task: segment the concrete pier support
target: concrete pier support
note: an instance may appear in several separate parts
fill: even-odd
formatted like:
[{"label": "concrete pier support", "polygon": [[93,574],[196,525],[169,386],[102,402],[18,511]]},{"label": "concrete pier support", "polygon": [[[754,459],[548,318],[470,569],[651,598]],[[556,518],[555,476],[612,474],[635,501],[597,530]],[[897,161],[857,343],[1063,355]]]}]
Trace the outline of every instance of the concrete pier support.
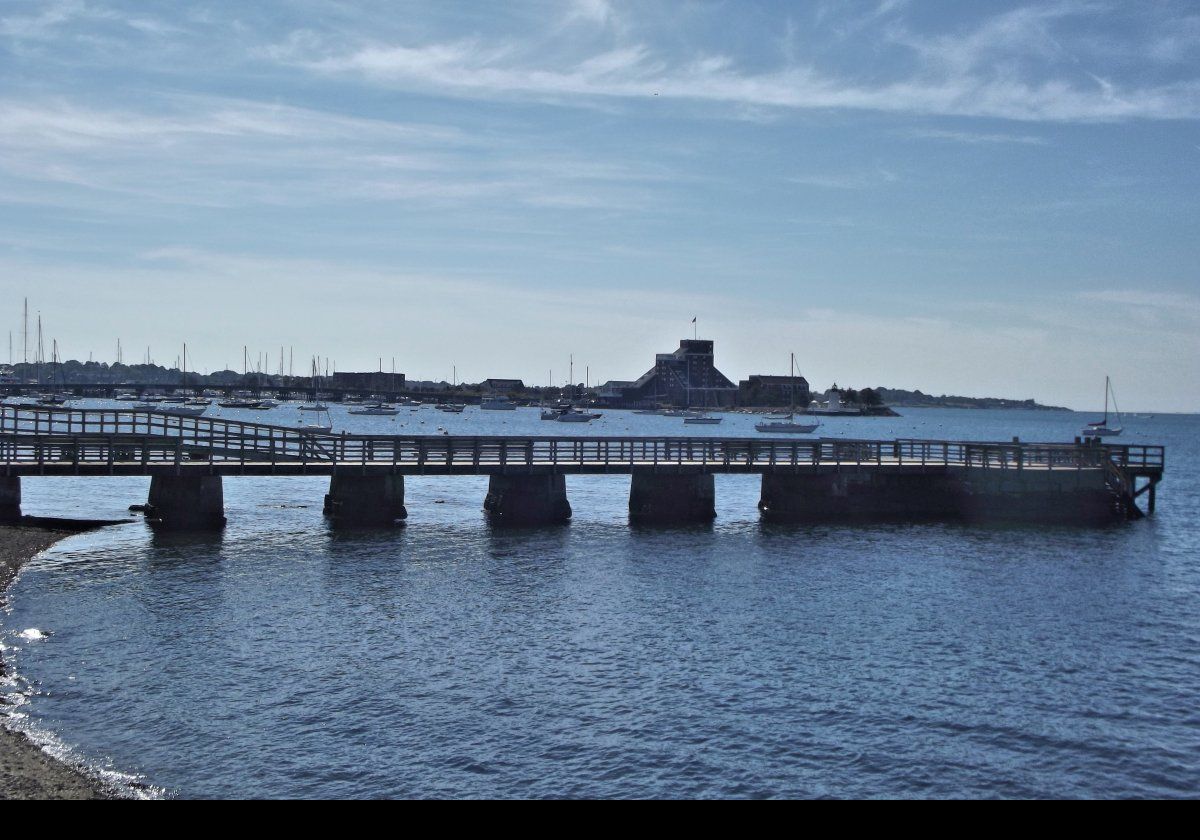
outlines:
[{"label": "concrete pier support", "polygon": [[943,473],[911,474],[882,474],[871,471],[848,471],[811,474],[763,474],[759,508],[765,518],[775,520],[835,521],[842,520],[957,518],[959,489],[954,481]]},{"label": "concrete pier support", "polygon": [[21,519],[21,485],[19,476],[0,477],[0,523],[12,523]]},{"label": "concrete pier support", "polygon": [[632,477],[629,504],[629,512],[632,519],[645,522],[681,523],[686,522],[708,522],[716,517],[714,475],[634,473]]},{"label": "concrete pier support", "polygon": [[971,468],[949,468],[941,470],[906,474],[865,469],[811,474],[764,474],[759,507],[765,519],[780,520],[825,521],[882,520],[953,520],[982,521],[995,520],[1076,523],[1103,521],[1121,515],[1101,470],[1006,470]]},{"label": "concrete pier support", "polygon": [[494,475],[490,477],[488,491],[483,507],[495,524],[507,524],[522,525],[560,523],[570,519],[572,512],[566,493],[565,477],[561,475]]},{"label": "concrete pier support", "polygon": [[147,521],[156,527],[174,530],[201,530],[222,528],[226,521],[223,508],[223,486],[221,476],[186,476],[154,475],[151,480],[146,516]]},{"label": "concrete pier support", "polygon": [[329,492],[325,497],[323,513],[337,525],[356,527],[388,527],[406,518],[404,477],[400,475],[335,474],[331,476]]},{"label": "concrete pier support", "polygon": [[1030,470],[1025,471],[967,469],[961,470],[963,491],[959,503],[961,518],[972,521],[995,519],[1022,521],[1077,523],[1095,523],[1127,516],[1128,512],[1106,483],[1102,470],[1062,471]]}]

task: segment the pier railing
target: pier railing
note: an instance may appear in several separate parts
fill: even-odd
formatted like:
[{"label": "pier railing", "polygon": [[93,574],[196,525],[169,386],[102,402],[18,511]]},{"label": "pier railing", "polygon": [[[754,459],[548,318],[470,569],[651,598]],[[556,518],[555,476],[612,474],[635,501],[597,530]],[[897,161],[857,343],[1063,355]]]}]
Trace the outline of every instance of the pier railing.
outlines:
[{"label": "pier railing", "polygon": [[735,438],[698,437],[418,436],[332,434],[219,418],[191,417],[146,410],[74,410],[5,406],[0,407],[0,464],[103,468],[174,465],[290,468],[360,466],[405,471],[491,472],[526,467],[568,472],[602,471],[625,472],[637,469],[675,466],[708,472],[761,472],[806,468],[881,467],[904,468],[968,467],[1009,470],[1119,469],[1128,473],[1162,472],[1164,447],[1140,445],[970,442],[965,441]]}]

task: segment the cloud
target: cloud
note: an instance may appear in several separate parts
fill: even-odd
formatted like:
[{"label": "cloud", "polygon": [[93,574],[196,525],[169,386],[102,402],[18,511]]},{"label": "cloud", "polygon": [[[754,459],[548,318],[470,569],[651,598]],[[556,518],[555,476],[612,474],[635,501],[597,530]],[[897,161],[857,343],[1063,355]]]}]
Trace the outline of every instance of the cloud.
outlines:
[{"label": "cloud", "polygon": [[791,176],[785,179],[790,183],[799,185],[830,189],[847,190],[862,190],[885,184],[895,183],[900,180],[898,175],[886,169],[880,168],[872,173],[863,173],[843,175],[821,174],[815,174]]},{"label": "cloud", "polygon": [[167,22],[144,15],[126,15],[96,4],[68,0],[64,2],[51,2],[38,4],[39,13],[30,15],[10,15],[0,18],[0,34],[19,40],[45,41],[58,37],[63,29],[74,24],[113,24],[134,30],[141,34],[159,37],[179,34],[184,30]]},{"label": "cloud", "polygon": [[607,0],[573,0],[566,15],[567,23],[581,21],[600,26],[608,26],[616,22],[617,15],[612,3]]},{"label": "cloud", "polygon": [[[1065,20],[1096,12],[1092,4],[1062,3],[1013,10],[987,18],[962,32],[932,35],[913,32],[897,19],[895,4],[884,4],[862,24],[860,52],[871,50],[883,56],[853,77],[822,68],[816,59],[790,58],[775,67],[761,67],[761,55],[741,62],[730,54],[697,48],[673,56],[649,34],[621,37],[601,47],[582,41],[572,50],[540,41],[536,33],[524,39],[476,38],[390,45],[371,38],[357,46],[288,40],[271,52],[276,60],[328,76],[355,76],[383,86],[462,97],[509,99],[531,98],[581,106],[595,99],[668,99],[730,106],[735,114],[754,108],[856,110],[923,115],[989,117],[1023,121],[1084,122],[1200,118],[1200,81],[1195,78],[1139,84],[1123,83],[1079,70],[1057,27]],[[590,17],[604,19],[608,5],[597,5]]]},{"label": "cloud", "polygon": [[1119,307],[1155,310],[1163,317],[1179,317],[1200,320],[1200,296],[1190,294],[1136,289],[1108,289],[1082,292],[1078,295],[1081,300],[1103,304],[1111,304]]},{"label": "cloud", "polygon": [[253,205],[318,206],[341,202],[403,202],[408,205],[598,209],[645,207],[664,198],[663,187],[683,178],[662,165],[618,157],[600,160],[517,131],[477,136],[451,126],[363,118],[311,109],[213,97],[168,96],[147,101],[140,110],[84,105],[69,100],[27,101],[0,100],[0,174],[10,176],[0,202],[100,206],[87,195],[118,194],[157,203],[213,208]]},{"label": "cloud", "polygon": [[905,136],[917,139],[927,139],[969,144],[983,144],[987,145],[1002,144],[1035,145],[1039,146],[1048,145],[1048,141],[1042,137],[1031,135],[1022,135],[991,133],[983,133],[953,130],[924,128],[926,129],[912,129],[904,132]]}]

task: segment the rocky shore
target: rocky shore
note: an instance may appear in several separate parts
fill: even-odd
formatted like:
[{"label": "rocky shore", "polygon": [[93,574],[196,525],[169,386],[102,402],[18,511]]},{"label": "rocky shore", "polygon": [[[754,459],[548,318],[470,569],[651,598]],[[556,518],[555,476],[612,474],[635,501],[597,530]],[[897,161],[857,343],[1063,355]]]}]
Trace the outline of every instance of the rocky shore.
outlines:
[{"label": "rocky shore", "polygon": [[[76,769],[54,759],[21,733],[10,730],[3,725],[4,710],[0,707],[0,799],[103,799],[115,797],[101,783]],[[7,587],[23,563],[58,541],[73,534],[109,523],[80,522],[68,520],[45,520],[26,516],[19,524],[0,525],[0,593]],[[0,659],[0,676],[4,673],[5,663]]]}]

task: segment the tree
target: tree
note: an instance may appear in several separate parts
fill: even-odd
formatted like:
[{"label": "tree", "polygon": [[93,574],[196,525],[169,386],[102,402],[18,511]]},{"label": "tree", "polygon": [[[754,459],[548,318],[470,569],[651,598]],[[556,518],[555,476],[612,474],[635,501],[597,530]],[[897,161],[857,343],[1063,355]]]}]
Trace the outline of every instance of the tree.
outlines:
[{"label": "tree", "polygon": [[859,394],[859,400],[863,405],[870,406],[878,406],[883,404],[882,398],[878,392],[871,388],[864,388]]}]

